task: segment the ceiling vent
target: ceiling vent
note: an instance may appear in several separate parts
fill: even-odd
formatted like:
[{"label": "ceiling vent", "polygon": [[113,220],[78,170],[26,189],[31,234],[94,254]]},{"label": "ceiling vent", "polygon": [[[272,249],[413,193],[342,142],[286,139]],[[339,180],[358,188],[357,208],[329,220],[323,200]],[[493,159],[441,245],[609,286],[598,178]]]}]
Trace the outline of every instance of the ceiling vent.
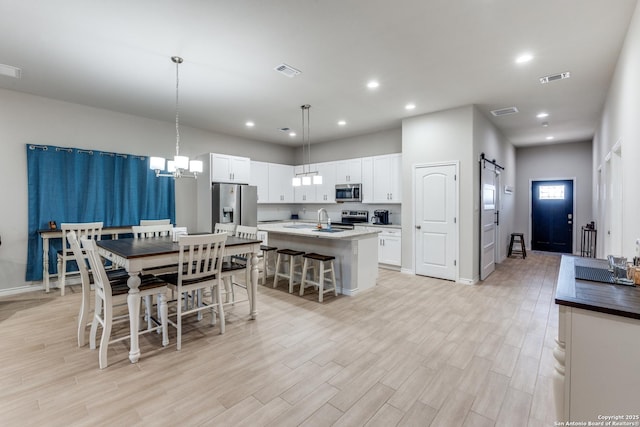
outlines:
[{"label": "ceiling vent", "polygon": [[515,107],[506,107],[508,108],[504,108],[491,111],[491,114],[496,117],[514,114],[518,113],[520,111]]},{"label": "ceiling vent", "polygon": [[22,78],[21,77],[22,69],[13,66],[2,64],[0,64],[0,75],[2,75],[18,79]]},{"label": "ceiling vent", "polygon": [[290,78],[291,78],[301,74],[301,71],[294,68],[284,63],[282,63],[273,69]]},{"label": "ceiling vent", "polygon": [[546,76],[542,77],[539,79],[541,84],[545,84],[553,81],[565,79],[570,78],[570,72],[567,71],[562,73],[551,75]]}]

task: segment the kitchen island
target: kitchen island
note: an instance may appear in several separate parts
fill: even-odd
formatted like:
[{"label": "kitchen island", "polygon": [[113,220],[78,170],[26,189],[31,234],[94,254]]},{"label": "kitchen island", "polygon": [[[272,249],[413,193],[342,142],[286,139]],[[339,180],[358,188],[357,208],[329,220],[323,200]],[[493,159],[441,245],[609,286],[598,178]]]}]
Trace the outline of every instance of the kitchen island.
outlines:
[{"label": "kitchen island", "polygon": [[[604,416],[617,415],[622,416],[617,421],[636,423],[619,425],[637,425],[640,420],[640,368],[640,287],[600,282],[595,280],[610,280],[607,261],[588,258],[579,258],[566,255],[562,257],[558,278],[555,302],[559,308],[558,333],[554,355],[556,360],[553,378],[558,421],[594,422],[601,422]],[[588,278],[588,281],[575,276]]]},{"label": "kitchen island", "polygon": [[335,256],[336,279],[338,283],[337,288],[341,294],[352,296],[375,286],[378,275],[378,232],[359,228],[351,230],[334,228],[328,231],[325,225],[322,230],[318,230],[315,224],[303,222],[287,222],[284,223],[258,224],[258,230],[268,232],[268,244],[284,250],[284,248]]}]

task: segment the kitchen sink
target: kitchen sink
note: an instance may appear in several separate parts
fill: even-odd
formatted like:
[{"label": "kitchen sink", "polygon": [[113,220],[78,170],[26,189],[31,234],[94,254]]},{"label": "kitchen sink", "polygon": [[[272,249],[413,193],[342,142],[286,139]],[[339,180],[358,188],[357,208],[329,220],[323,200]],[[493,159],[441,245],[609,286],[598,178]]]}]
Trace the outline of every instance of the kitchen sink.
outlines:
[{"label": "kitchen sink", "polygon": [[303,229],[315,229],[316,227],[316,225],[312,224],[291,224],[287,225],[283,225],[284,228]]},{"label": "kitchen sink", "polygon": [[342,232],[346,230],[333,228],[331,229],[327,229],[325,228],[321,229],[317,229],[317,228],[314,230],[312,231],[323,232],[331,233]]}]

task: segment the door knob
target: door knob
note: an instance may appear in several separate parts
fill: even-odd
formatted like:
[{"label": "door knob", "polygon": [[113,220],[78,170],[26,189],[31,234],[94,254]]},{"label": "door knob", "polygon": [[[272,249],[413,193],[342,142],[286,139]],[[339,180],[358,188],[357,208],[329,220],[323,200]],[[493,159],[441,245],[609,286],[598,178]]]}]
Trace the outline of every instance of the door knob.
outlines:
[{"label": "door knob", "polygon": [[416,225],[416,229],[421,229],[421,226],[420,225]]}]

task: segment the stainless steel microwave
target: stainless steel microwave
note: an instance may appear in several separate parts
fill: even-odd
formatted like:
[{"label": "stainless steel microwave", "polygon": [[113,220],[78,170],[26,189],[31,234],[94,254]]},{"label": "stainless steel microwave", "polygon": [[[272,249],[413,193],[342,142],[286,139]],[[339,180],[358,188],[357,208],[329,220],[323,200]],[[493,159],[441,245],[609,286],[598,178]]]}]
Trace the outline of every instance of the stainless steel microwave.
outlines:
[{"label": "stainless steel microwave", "polygon": [[336,185],[335,194],[335,198],[336,202],[361,202],[362,198],[361,184],[340,184]]}]

